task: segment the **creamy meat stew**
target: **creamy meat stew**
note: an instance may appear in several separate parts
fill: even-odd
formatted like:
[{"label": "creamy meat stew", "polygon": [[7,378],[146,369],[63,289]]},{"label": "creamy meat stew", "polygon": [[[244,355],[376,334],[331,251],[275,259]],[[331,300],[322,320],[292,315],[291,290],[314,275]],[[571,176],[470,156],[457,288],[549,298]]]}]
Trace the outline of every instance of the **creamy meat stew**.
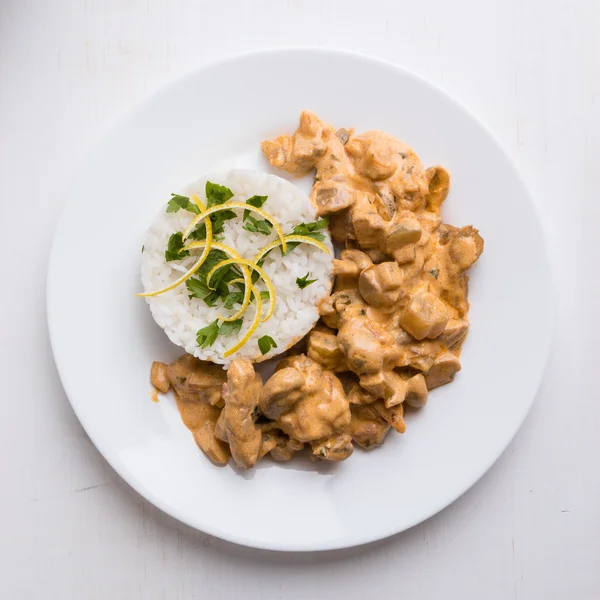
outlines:
[{"label": "creamy meat stew", "polygon": [[345,247],[334,262],[335,283],[332,294],[319,305],[320,321],[305,339],[304,353],[285,357],[264,385],[248,359],[236,359],[226,373],[219,366],[184,355],[172,364],[154,363],[150,380],[163,393],[173,387],[184,423],[191,430],[198,445],[213,462],[224,465],[231,455],[237,465],[248,469],[267,453],[276,460],[287,460],[304,447],[317,459],[340,461],[350,457],[354,443],[368,450],[382,443],[391,428],[402,434],[406,428],[405,409],[418,409],[426,403],[429,391],[452,381],[461,367],[459,353],[468,331],[468,271],[483,252],[484,243],[476,228],[469,225],[460,228],[442,223],[441,207],[448,194],[451,176],[440,165],[425,169],[412,149],[398,139],[377,130],[355,136],[352,129],[335,129],[306,110],[295,133],[263,142],[262,149],[270,164],[300,177],[315,171],[311,199],[320,217],[327,217],[334,240]]}]

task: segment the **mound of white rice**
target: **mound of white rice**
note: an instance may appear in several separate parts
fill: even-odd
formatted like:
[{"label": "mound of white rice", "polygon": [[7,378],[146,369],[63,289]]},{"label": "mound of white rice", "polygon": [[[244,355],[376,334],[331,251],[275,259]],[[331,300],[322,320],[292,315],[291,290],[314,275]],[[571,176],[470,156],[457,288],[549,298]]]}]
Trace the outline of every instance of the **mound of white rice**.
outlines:
[{"label": "mound of white rice", "polygon": [[[155,320],[173,342],[200,359],[227,365],[236,358],[243,356],[257,362],[270,358],[284,351],[308,333],[318,319],[317,302],[331,291],[333,249],[328,230],[323,228],[324,244],[330,249],[331,255],[309,244],[301,244],[283,258],[278,248],[267,256],[263,268],[271,279],[276,291],[276,302],[274,314],[268,321],[260,324],[244,347],[225,359],[223,353],[237,342],[248,330],[255,314],[256,301],[252,301],[244,314],[244,322],[239,333],[227,337],[219,336],[211,347],[199,348],[196,341],[197,331],[213,322],[219,316],[233,316],[241,306],[235,305],[233,310],[226,310],[220,300],[214,307],[208,307],[202,299],[190,298],[185,282],[167,293],[146,299]],[[285,234],[291,233],[295,225],[316,221],[317,217],[309,198],[293,184],[277,176],[250,170],[232,170],[212,174],[189,185],[179,193],[186,196],[194,193],[206,203],[205,187],[207,180],[227,187],[235,194],[231,201],[244,202],[254,195],[269,196],[262,208],[277,220]],[[143,289],[147,292],[165,287],[189,269],[198,257],[198,252],[181,261],[165,262],[165,251],[171,233],[184,230],[195,214],[182,209],[175,213],[167,213],[165,203],[145,236],[141,270]],[[274,230],[268,236],[243,230],[241,210],[235,210],[239,217],[225,222],[221,243],[230,246],[246,259],[252,260],[259,250],[278,237]],[[271,336],[278,346],[262,356],[257,344],[258,339],[266,335]],[[295,280],[307,275],[318,281],[301,290]],[[260,279],[256,284],[259,289],[266,289]]]}]

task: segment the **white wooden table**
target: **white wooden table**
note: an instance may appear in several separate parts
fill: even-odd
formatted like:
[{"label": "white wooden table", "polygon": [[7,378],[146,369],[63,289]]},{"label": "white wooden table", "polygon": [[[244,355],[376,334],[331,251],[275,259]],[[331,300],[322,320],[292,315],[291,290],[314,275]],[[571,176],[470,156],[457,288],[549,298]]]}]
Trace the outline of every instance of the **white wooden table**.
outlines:
[{"label": "white wooden table", "polygon": [[[218,598],[271,599],[362,598],[593,599],[600,597],[600,404],[598,245],[600,215],[597,172],[600,159],[600,2],[594,0],[423,0],[419,2],[371,0],[212,0],[0,0],[0,239],[2,286],[0,301],[1,376],[3,396],[0,430],[1,475],[0,598],[13,599],[108,600]],[[451,507],[425,523],[391,539],[352,550],[310,555],[277,554],[240,548],[185,527],[155,509],[120,480],[88,440],[67,402],[53,363],[45,321],[45,278],[49,246],[67,186],[90,148],[124,112],[173,79],[209,61],[255,48],[312,45],[349,49],[392,60],[433,80],[465,103],[489,125],[517,161],[538,201],[550,236],[558,287],[556,334],[548,370],[532,412],[511,446],[487,475]],[[509,356],[497,376],[510,377]]]}]

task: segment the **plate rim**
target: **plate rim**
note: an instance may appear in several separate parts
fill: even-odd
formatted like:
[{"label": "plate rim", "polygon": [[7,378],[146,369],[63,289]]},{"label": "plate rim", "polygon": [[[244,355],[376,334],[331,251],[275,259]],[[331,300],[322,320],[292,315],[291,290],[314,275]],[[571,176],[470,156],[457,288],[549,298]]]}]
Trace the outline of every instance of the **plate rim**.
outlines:
[{"label": "plate rim", "polygon": [[[358,52],[331,47],[291,46],[279,47],[275,46],[226,56],[217,60],[207,62],[167,82],[141,101],[136,103],[115,120],[87,150],[78,165],[64,196],[52,238],[46,273],[46,317],[53,358],[65,393],[74,412],[87,435],[103,458],[120,477],[146,501],[150,502],[166,514],[192,528],[235,544],[263,550],[290,552],[306,552],[340,550],[372,543],[398,534],[426,521],[451,505],[475,485],[491,468],[510,445],[523,424],[538,394],[547,368],[554,337],[556,316],[556,277],[551,265],[548,232],[542,212],[517,165],[497,136],[484,121],[461,101],[432,81],[406,67],[385,59]],[[548,323],[548,341],[543,353],[543,365],[535,382],[535,391],[525,402],[517,423],[503,447],[491,454],[493,458],[474,473],[465,486],[449,500],[445,497],[430,510],[405,524],[391,527],[384,535],[358,535],[338,541],[332,540],[311,545],[280,542],[276,543],[251,539],[222,530],[208,520],[199,525],[193,522],[140,483],[134,475],[110,459],[111,453],[104,448],[105,444],[92,434],[71,396],[64,367],[56,352],[56,332],[53,326],[52,306],[53,270],[60,229],[71,201],[71,193],[95,159],[124,125],[137,113],[163,95],[173,86],[195,77],[203,72],[221,68],[230,63],[279,54],[302,54],[333,55],[378,65],[414,80],[442,96],[476,123],[501,153],[524,191],[540,225],[544,259],[543,270],[551,294],[548,300],[548,311],[551,317]]]}]

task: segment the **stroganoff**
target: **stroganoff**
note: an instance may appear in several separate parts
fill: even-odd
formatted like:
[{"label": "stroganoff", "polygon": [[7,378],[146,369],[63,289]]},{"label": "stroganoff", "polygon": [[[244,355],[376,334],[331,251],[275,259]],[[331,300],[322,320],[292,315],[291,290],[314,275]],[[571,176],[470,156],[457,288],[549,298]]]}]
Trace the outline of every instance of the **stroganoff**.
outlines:
[{"label": "stroganoff", "polygon": [[335,281],[332,293],[319,302],[320,320],[304,340],[304,352],[284,358],[264,385],[249,359],[236,358],[225,373],[219,366],[185,355],[169,366],[154,362],[151,378],[154,385],[163,393],[173,386],[184,424],[193,431],[197,444],[215,464],[225,464],[231,454],[236,464],[247,469],[268,453],[274,460],[287,460],[304,447],[309,449],[315,459],[344,460],[352,454],[354,443],[366,449],[382,444],[390,429],[405,432],[404,407],[419,408],[426,404],[429,391],[452,381],[461,367],[459,355],[468,330],[468,277],[466,272],[482,254],[484,243],[477,230],[470,225],[459,228],[442,223],[441,207],[449,192],[450,176],[440,165],[425,169],[412,149],[398,139],[377,130],[357,135],[350,129],[335,129],[306,110],[295,133],[263,142],[262,149],[270,164],[301,177],[315,170],[311,199],[319,217],[328,218],[332,239],[345,247],[333,262]]}]

